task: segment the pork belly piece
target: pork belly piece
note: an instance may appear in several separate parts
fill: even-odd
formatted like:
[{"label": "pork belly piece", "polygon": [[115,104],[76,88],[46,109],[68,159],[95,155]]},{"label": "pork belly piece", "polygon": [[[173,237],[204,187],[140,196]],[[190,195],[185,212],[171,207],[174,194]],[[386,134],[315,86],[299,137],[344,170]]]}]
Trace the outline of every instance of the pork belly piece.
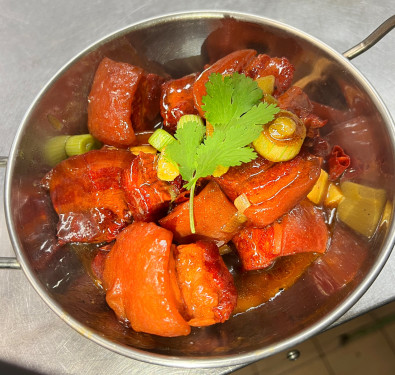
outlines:
[{"label": "pork belly piece", "polygon": [[291,87],[277,98],[279,107],[282,109],[291,111],[301,118],[305,125],[307,129],[312,128],[319,128],[323,126],[327,123],[327,119],[322,119],[313,112],[314,108],[309,98],[305,92],[300,88],[296,86]]},{"label": "pork belly piece", "polygon": [[176,187],[168,182],[160,180],[157,176],[157,155],[145,153],[140,153],[132,162],[129,168],[125,169],[122,175],[122,184],[128,205],[134,219],[138,221],[155,221],[162,217],[166,214],[172,199],[176,194]]},{"label": "pork belly piece", "polygon": [[275,84],[274,95],[278,95],[284,92],[291,86],[295,69],[288,59],[284,57],[271,57],[265,54],[259,54],[243,69],[243,73],[247,76],[255,79],[267,76],[272,74],[275,78]]},{"label": "pork belly piece", "polygon": [[209,77],[212,73],[229,74],[236,72],[241,73],[243,70],[254,57],[256,55],[256,51],[251,49],[246,49],[244,50],[239,50],[231,53],[220,59],[216,62],[205,69],[199,76],[196,80],[193,87],[193,91],[195,106],[199,112],[199,114],[204,118],[204,112],[202,108],[202,99],[206,94],[206,89],[205,85],[208,81]]},{"label": "pork belly piece", "polygon": [[134,131],[144,131],[152,128],[152,126],[161,121],[160,114],[160,109],[161,87],[165,80],[164,78],[152,73],[147,73],[145,71],[138,86],[132,105],[131,121]]},{"label": "pork belly piece", "polygon": [[210,181],[207,185],[194,199],[194,216],[196,233],[192,234],[190,226],[189,215],[189,201],[182,203],[177,206],[165,217],[159,220],[160,225],[173,232],[175,241],[179,243],[185,243],[203,239],[213,240],[220,246],[230,240],[243,225],[237,210],[233,204],[229,201],[216,182]]},{"label": "pork belly piece", "polygon": [[265,268],[271,265],[277,257],[306,252],[324,253],[326,249],[329,235],[322,212],[307,200],[304,200],[292,210],[286,214],[279,220],[263,228],[248,227],[241,230],[232,240],[236,247],[245,270],[255,270]]},{"label": "pork belly piece", "polygon": [[58,231],[58,239],[60,244],[71,242],[82,242],[95,243],[112,241],[116,236],[131,220],[130,214],[121,184],[121,176],[124,169],[129,167],[134,157],[129,151],[103,149],[93,151],[64,160],[52,169],[44,178],[43,184],[49,191],[53,206],[59,216]]},{"label": "pork belly piece", "polygon": [[195,108],[194,104],[193,89],[193,85],[197,76],[197,72],[184,77],[167,81],[162,85],[161,90],[160,110],[163,121],[164,128],[172,133],[175,133],[178,121],[181,116],[188,114],[198,114],[198,112]]},{"label": "pork belly piece", "polygon": [[186,306],[186,314],[188,317],[188,324],[192,326],[206,326],[226,321],[231,315],[237,301],[237,291],[234,284],[233,278],[226,266],[219,253],[218,247],[213,242],[203,241],[190,244],[178,246],[175,252],[175,260],[178,283],[180,287],[182,297]]},{"label": "pork belly piece", "polygon": [[135,131],[145,129],[150,126],[159,113],[160,87],[164,79],[154,74],[148,74],[141,68],[126,63],[116,62],[108,58],[104,58],[99,65],[94,78],[88,101],[88,127],[91,134],[105,144],[120,147],[126,147],[134,144],[136,140]]},{"label": "pork belly piece", "polygon": [[135,331],[170,337],[190,334],[190,327],[179,311],[183,309],[181,295],[176,280],[174,259],[171,253],[172,236],[171,232],[152,223],[134,222],[120,233],[113,248],[107,256],[103,274],[103,285],[106,292],[106,300],[119,319],[129,323]]},{"label": "pork belly piece", "polygon": [[243,186],[248,180],[253,178],[257,179],[257,176],[263,173],[272,166],[274,163],[258,155],[258,157],[250,162],[241,164],[240,166],[230,167],[226,173],[219,177],[215,178],[215,180],[220,186],[230,200],[234,201],[239,195],[243,193]]},{"label": "pork belly piece", "polygon": [[241,193],[245,195],[251,204],[243,213],[249,219],[249,224],[258,227],[263,227],[273,222],[284,214],[291,210],[294,206],[304,199],[310,191],[319,177],[321,163],[319,158],[314,156],[301,153],[290,161],[276,163],[263,173],[253,176],[244,183]]}]

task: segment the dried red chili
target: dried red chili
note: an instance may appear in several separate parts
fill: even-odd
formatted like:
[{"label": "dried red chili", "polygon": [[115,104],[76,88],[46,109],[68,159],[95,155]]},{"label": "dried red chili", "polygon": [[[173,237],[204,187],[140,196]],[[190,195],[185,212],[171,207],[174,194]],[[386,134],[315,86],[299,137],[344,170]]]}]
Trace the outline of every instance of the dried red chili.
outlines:
[{"label": "dried red chili", "polygon": [[344,171],[350,166],[350,158],[339,145],[335,145],[332,149],[328,159],[329,171],[329,175],[331,180],[333,181],[339,178]]}]

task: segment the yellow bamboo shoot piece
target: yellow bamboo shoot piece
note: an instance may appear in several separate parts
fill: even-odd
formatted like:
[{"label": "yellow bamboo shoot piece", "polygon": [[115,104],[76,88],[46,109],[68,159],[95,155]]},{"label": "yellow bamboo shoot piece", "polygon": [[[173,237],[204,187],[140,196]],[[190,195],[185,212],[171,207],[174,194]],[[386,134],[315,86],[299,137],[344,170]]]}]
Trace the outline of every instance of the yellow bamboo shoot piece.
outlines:
[{"label": "yellow bamboo shoot piece", "polygon": [[322,169],[319,177],[309,194],[307,196],[308,199],[315,204],[320,204],[326,195],[328,188],[328,173]]},{"label": "yellow bamboo shoot piece", "polygon": [[149,145],[143,145],[139,146],[133,146],[128,149],[135,155],[138,155],[140,152],[145,153],[155,154],[157,153],[157,149]]},{"label": "yellow bamboo shoot piece", "polygon": [[344,199],[344,196],[341,190],[338,186],[331,182],[328,187],[327,195],[326,196],[324,201],[324,205],[332,208],[337,207],[340,202]]},{"label": "yellow bamboo shoot piece", "polygon": [[214,178],[215,177],[219,177],[226,173],[229,169],[229,167],[225,167],[220,165],[218,165],[215,169],[213,173]]},{"label": "yellow bamboo shoot piece", "polygon": [[337,213],[339,219],[357,232],[365,236],[370,237],[375,233],[377,226],[382,215],[386,200],[386,192],[382,189],[377,189],[348,181],[341,183],[341,189],[344,195],[344,199],[339,203]]},{"label": "yellow bamboo shoot piece", "polygon": [[219,252],[221,256],[222,256],[226,254],[231,253],[233,251],[231,247],[227,244],[225,244],[220,247],[219,248]]},{"label": "yellow bamboo shoot piece", "polygon": [[179,174],[179,169],[178,165],[174,162],[166,158],[166,149],[164,148],[159,156],[157,167],[157,175],[160,180],[167,181],[173,181]]},{"label": "yellow bamboo shoot piece", "polygon": [[246,195],[247,194],[241,194],[234,200],[234,204],[240,213],[244,213],[244,212],[247,208],[251,206],[251,204]]},{"label": "yellow bamboo shoot piece", "polygon": [[267,94],[272,95],[274,91],[275,79],[276,78],[272,75],[267,75],[269,76],[260,77],[256,79],[256,81],[259,87],[264,92],[262,93]]}]

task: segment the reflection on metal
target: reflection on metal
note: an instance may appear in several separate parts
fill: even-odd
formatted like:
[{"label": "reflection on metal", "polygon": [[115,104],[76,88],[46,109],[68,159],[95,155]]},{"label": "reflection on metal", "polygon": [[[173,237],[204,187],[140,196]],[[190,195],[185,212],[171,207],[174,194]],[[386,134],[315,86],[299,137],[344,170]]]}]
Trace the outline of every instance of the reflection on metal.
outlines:
[{"label": "reflection on metal", "polygon": [[329,60],[328,59],[323,57],[324,58],[319,58],[315,63],[311,72],[293,84],[295,86],[299,87],[303,89],[309,84],[314,81],[318,80],[323,79],[329,68],[329,67],[334,63]]},{"label": "reflection on metal", "polygon": [[343,56],[351,60],[364,52],[374,45],[390,31],[395,27],[395,15],[394,15],[388,19],[375,30],[366,38],[360,43],[343,53]]},{"label": "reflection on metal", "polygon": [[8,257],[0,257],[0,269],[20,269],[21,267],[19,263],[16,258]]}]

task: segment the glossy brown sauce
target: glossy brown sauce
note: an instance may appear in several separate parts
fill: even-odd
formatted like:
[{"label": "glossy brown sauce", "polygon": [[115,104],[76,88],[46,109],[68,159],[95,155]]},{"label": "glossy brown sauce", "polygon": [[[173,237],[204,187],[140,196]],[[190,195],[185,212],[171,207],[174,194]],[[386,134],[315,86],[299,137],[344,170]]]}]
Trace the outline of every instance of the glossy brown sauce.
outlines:
[{"label": "glossy brown sauce", "polygon": [[312,253],[302,253],[279,258],[271,267],[265,270],[253,271],[238,271],[234,273],[235,284],[238,291],[238,295],[237,304],[232,314],[241,313],[258,306],[270,300],[286,289],[293,285],[296,281],[319,255]]}]

